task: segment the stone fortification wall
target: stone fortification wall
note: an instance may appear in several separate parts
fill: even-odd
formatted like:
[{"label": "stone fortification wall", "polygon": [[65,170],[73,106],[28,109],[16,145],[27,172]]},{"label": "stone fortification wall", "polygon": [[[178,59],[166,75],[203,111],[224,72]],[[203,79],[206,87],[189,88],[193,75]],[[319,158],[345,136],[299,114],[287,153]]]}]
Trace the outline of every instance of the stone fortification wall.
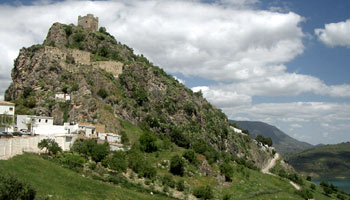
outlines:
[{"label": "stone fortification wall", "polygon": [[[123,71],[123,63],[116,61],[103,61],[91,62],[91,53],[89,52],[79,50],[75,49],[68,49],[62,50],[58,48],[55,47],[45,46],[45,54],[46,54],[52,58],[56,59],[62,62],[64,61],[64,62],[68,59],[73,59],[74,63],[84,65],[91,65],[96,68],[101,68],[114,75],[114,77],[118,77]],[[72,69],[70,69],[70,71],[75,71]]]},{"label": "stone fortification wall", "polygon": [[100,61],[98,62],[94,62],[93,65],[94,67],[103,69],[110,73],[111,73],[115,76],[113,77],[118,77],[123,71],[123,63],[115,61]]},{"label": "stone fortification wall", "polygon": [[71,51],[71,55],[73,58],[75,62],[75,63],[80,64],[89,65],[90,63],[90,55],[92,55],[88,52],[75,49],[74,49],[72,50]]},{"label": "stone fortification wall", "polygon": [[11,138],[4,138],[0,139],[0,160],[5,160],[17,155],[23,154],[25,152],[39,153],[45,151],[41,151],[37,146],[39,142],[43,139],[45,139],[50,138],[55,140],[64,151],[68,151],[73,144],[77,138],[77,136],[76,135],[68,136],[47,136],[41,135],[39,136],[26,136]]},{"label": "stone fortification wall", "polygon": [[65,61],[66,59],[67,54],[59,49],[59,48],[47,46],[45,46],[44,49],[45,54],[49,56],[51,58],[58,59],[56,60],[61,60]]}]

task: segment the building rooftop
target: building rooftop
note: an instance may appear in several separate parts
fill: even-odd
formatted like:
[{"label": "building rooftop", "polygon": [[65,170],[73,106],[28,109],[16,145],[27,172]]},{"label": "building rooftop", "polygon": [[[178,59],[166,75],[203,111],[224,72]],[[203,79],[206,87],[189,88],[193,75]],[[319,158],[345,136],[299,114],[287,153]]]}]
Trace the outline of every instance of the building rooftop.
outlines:
[{"label": "building rooftop", "polygon": [[15,104],[10,102],[4,101],[0,101],[0,105],[10,105],[14,106]]}]

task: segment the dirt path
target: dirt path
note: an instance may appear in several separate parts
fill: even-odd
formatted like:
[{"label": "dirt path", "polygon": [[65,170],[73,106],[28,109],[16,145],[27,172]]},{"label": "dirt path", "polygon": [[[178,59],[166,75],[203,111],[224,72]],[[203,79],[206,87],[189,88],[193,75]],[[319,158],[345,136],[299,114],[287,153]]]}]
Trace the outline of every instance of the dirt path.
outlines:
[{"label": "dirt path", "polygon": [[277,152],[274,156],[274,158],[270,161],[268,165],[264,167],[261,171],[262,173],[267,174],[274,175],[268,171],[273,168],[276,164],[276,161],[279,160],[280,156]]},{"label": "dirt path", "polygon": [[[275,176],[277,175],[273,174],[270,172],[268,171],[271,169],[276,165],[277,160],[281,159],[280,158],[280,156],[277,152],[274,157],[269,163],[269,164],[262,169],[261,170],[262,173],[267,174],[274,176]],[[292,181],[289,181],[289,182],[296,190],[300,190],[301,188],[301,187]]]}]

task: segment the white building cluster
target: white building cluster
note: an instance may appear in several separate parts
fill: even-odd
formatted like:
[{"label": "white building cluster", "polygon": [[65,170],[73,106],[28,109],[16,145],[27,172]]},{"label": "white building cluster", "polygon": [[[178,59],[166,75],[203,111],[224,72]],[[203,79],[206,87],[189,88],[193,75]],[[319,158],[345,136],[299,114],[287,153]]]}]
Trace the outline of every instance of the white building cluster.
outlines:
[{"label": "white building cluster", "polygon": [[[53,139],[65,150],[69,150],[77,138],[95,138],[102,142],[107,142],[110,144],[111,150],[123,150],[123,146],[121,143],[121,136],[113,133],[106,133],[105,125],[101,124],[79,123],[73,122],[69,123],[65,123],[62,125],[55,125],[53,117],[29,115],[19,115],[15,116],[15,104],[4,101],[0,101],[0,129],[2,136],[7,135],[14,132],[27,133],[26,136],[20,137],[0,137],[0,143],[3,144],[0,148],[0,159],[12,157],[14,154],[31,149],[33,149],[29,151],[34,152],[38,151],[37,146],[39,140],[34,138],[42,138],[40,139],[49,138]],[[56,95],[56,97],[64,101],[71,98],[68,95]],[[14,142],[19,141],[21,142]]]}]

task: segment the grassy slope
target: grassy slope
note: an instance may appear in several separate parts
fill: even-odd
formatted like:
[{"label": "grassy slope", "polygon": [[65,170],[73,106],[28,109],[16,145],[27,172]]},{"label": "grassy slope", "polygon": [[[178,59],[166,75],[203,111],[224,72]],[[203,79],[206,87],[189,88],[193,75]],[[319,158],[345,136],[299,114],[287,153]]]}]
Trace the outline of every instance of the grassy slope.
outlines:
[{"label": "grassy slope", "polygon": [[127,189],[86,178],[80,176],[76,173],[70,170],[61,167],[54,163],[43,159],[37,155],[33,154],[23,154],[25,155],[18,156],[6,161],[0,160],[0,171],[13,174],[31,184],[37,191],[37,197],[42,198],[52,194],[52,199],[119,199],[123,200],[128,199],[165,199],[167,198],[137,192]]},{"label": "grassy slope", "polygon": [[322,177],[350,177],[350,143],[340,143],[342,144],[320,146],[291,156],[288,159],[288,161],[297,171],[309,174],[316,174]]}]

